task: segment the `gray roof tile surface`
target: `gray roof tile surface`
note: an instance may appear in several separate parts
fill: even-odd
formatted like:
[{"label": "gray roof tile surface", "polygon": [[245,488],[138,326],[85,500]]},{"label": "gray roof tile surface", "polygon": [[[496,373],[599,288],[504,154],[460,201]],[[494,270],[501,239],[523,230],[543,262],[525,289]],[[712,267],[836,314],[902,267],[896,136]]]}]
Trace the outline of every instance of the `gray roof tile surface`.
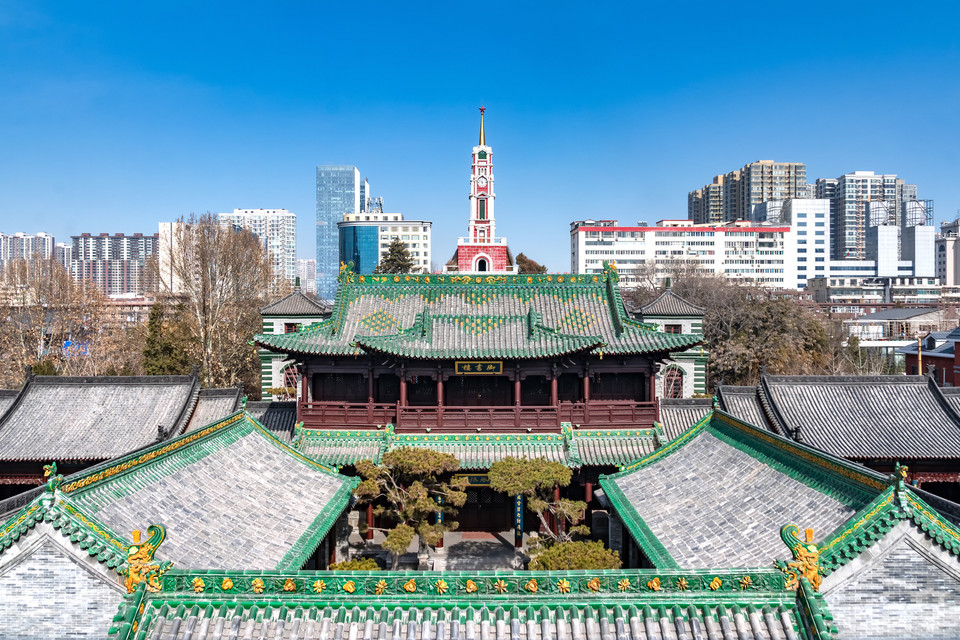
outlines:
[{"label": "gray roof tile surface", "polygon": [[654,300],[640,308],[639,313],[644,317],[702,317],[705,313],[706,309],[693,304],[681,297],[677,295],[671,290],[667,289],[659,296]]},{"label": "gray roof tile surface", "polygon": [[8,408],[12,406],[17,396],[20,392],[20,390],[0,390],[0,419]]},{"label": "gray roof tile surface", "polygon": [[262,316],[271,316],[290,317],[307,316],[319,318],[330,312],[330,308],[317,300],[313,299],[296,289],[295,291],[281,299],[265,306],[260,311]]},{"label": "gray roof tile surface", "polygon": [[193,412],[189,422],[184,432],[189,432],[217,421],[233,413],[239,408],[242,389],[238,388],[225,388],[223,389],[201,389]]},{"label": "gray roof tile surface", "polygon": [[758,427],[773,430],[766,418],[757,387],[751,386],[742,386],[722,385],[718,390],[717,394],[721,409],[743,421]]},{"label": "gray roof tile surface", "polygon": [[227,427],[216,436],[221,441],[202,440],[160,457],[132,472],[70,494],[71,501],[85,513],[91,515],[114,531],[126,534],[135,529],[145,530],[148,524],[161,523],[167,527],[167,537],[157,554],[181,567],[268,569],[277,567],[283,557],[311,528],[317,516],[331,508],[340,509],[346,505],[327,505],[348,478],[323,471],[301,461],[292,453],[255,428],[244,434]]},{"label": "gray roof tile surface", "polygon": [[663,426],[665,434],[668,440],[673,440],[693,426],[711,411],[713,402],[712,398],[687,398],[683,399],[660,399],[660,422]]},{"label": "gray roof tile surface", "polygon": [[855,513],[854,509],[810,487],[704,431],[662,460],[608,480],[617,485],[637,513],[682,569],[706,569],[718,566],[766,567],[775,558],[789,557],[789,551],[780,538],[780,528],[786,524],[799,522],[814,529],[819,540],[836,529]]},{"label": "gray roof tile surface", "polygon": [[770,408],[777,430],[784,434],[791,434],[799,426],[801,441],[835,455],[847,458],[919,459],[960,459],[960,419],[936,385],[925,376],[763,376],[760,391]]},{"label": "gray roof tile surface", "polygon": [[297,401],[248,401],[246,405],[246,411],[281,440],[288,443],[292,441],[297,420]]},{"label": "gray roof tile surface", "polygon": [[150,444],[158,438],[158,425],[162,425],[169,436],[180,432],[188,419],[199,388],[196,378],[189,376],[81,377],[37,376],[29,381],[21,397],[0,419],[0,460],[15,461],[78,461],[110,459]]}]

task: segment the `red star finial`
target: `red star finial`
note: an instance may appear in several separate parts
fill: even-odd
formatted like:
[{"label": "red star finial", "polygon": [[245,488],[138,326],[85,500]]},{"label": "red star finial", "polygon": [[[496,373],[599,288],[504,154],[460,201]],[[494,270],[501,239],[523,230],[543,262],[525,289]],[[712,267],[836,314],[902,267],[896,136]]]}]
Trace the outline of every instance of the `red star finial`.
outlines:
[{"label": "red star finial", "polygon": [[484,113],[485,109],[485,107],[481,106],[479,109],[482,115]]}]

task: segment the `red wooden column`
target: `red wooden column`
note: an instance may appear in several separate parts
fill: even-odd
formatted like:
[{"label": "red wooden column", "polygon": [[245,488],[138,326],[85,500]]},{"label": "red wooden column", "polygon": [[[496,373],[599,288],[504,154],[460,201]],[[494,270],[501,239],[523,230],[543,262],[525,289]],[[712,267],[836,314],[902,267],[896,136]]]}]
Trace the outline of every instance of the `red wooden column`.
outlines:
[{"label": "red wooden column", "polygon": [[660,416],[659,404],[656,397],[656,377],[655,372],[651,372],[650,376],[649,387],[649,395],[650,401],[654,403],[655,415],[655,420],[659,422]]},{"label": "red wooden column", "polygon": [[592,501],[593,497],[593,483],[588,481],[585,485],[585,500],[588,504]]},{"label": "red wooden column", "polygon": [[438,366],[437,371],[437,383],[436,387],[437,391],[437,402],[438,406],[442,407],[444,403],[444,393],[443,376],[442,368]]},{"label": "red wooden column", "polygon": [[590,376],[589,369],[585,373],[583,380],[583,399],[585,403],[589,403],[590,399],[590,384],[589,380]]},{"label": "red wooden column", "polygon": [[517,376],[514,382],[514,404],[518,407],[521,403],[521,382],[519,376]]},{"label": "red wooden column", "polygon": [[374,539],[374,533],[373,529],[374,525],[374,519],[373,508],[372,504],[368,504],[366,508],[366,523],[367,527],[366,536],[366,540],[371,541]]},{"label": "red wooden column", "polygon": [[400,382],[400,406],[404,407],[407,406],[407,383],[405,373],[405,368],[402,366],[399,372]]},{"label": "red wooden column", "polygon": [[551,405],[556,406],[558,405],[558,380],[555,374],[551,380]]},{"label": "red wooden column", "polygon": [[302,388],[301,395],[301,402],[309,402],[309,378],[305,370],[301,376],[301,384]]},{"label": "red wooden column", "polygon": [[367,386],[368,396],[368,403],[374,403],[374,380],[373,369],[372,364],[368,369],[368,382]]}]

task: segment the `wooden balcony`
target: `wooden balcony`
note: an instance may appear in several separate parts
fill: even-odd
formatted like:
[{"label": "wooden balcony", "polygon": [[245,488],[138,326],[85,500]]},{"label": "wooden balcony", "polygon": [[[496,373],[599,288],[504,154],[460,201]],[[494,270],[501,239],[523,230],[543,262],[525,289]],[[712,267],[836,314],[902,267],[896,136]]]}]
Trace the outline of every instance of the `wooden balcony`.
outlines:
[{"label": "wooden balcony", "polygon": [[348,427],[357,428],[374,428],[378,425],[384,425],[390,423],[396,423],[397,413],[397,405],[392,403],[350,403],[328,402],[309,402],[299,404],[299,420],[303,422],[305,427],[314,428]]},{"label": "wooden balcony", "polygon": [[400,408],[395,430],[399,433],[421,433],[428,428],[433,432],[445,432],[456,433],[473,432],[481,428],[484,432],[499,433],[507,433],[520,431],[543,432],[559,432],[560,424],[556,407],[542,406],[454,407],[430,407],[408,406]]},{"label": "wooden balcony", "polygon": [[588,403],[579,403],[561,402],[559,406],[559,417],[561,422],[569,422],[586,428],[651,427],[656,419],[656,406],[654,402],[608,401],[592,401]]},{"label": "wooden balcony", "polygon": [[651,402],[609,401],[592,401],[588,403],[561,402],[558,406],[489,406],[485,407],[425,406],[401,406],[387,403],[357,403],[315,402],[301,403],[299,419],[309,428],[372,428],[390,423],[394,424],[397,432],[410,433],[422,433],[428,428],[433,432],[475,432],[478,428],[490,433],[527,432],[559,432],[561,422],[569,422],[587,428],[634,428],[651,427],[656,417],[656,406]]}]

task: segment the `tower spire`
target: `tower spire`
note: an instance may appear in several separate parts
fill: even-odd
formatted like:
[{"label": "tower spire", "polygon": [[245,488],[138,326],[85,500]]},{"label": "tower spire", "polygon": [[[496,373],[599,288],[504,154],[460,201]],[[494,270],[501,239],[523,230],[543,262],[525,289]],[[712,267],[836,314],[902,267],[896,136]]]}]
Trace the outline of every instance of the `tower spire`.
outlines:
[{"label": "tower spire", "polygon": [[485,107],[481,107],[479,108],[481,115],[481,121],[479,139],[479,146],[485,146],[485,138],[484,119],[484,115]]}]

